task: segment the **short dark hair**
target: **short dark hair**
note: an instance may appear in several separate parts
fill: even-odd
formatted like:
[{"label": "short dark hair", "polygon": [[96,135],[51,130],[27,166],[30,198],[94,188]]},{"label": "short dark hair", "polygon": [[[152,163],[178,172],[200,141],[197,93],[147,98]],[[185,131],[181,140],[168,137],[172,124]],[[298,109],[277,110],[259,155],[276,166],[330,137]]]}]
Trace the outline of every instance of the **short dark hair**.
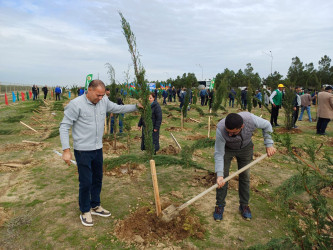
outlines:
[{"label": "short dark hair", "polygon": [[333,89],[332,86],[328,86],[324,89],[327,90],[332,90]]},{"label": "short dark hair", "polygon": [[103,81],[99,80],[95,80],[97,79],[93,80],[90,82],[88,87],[91,88],[95,89],[96,88],[99,86],[103,88],[105,88],[105,85]]},{"label": "short dark hair", "polygon": [[225,124],[226,128],[231,130],[234,129],[238,129],[242,127],[243,123],[243,118],[238,114],[234,113],[229,113],[225,119]]},{"label": "short dark hair", "polygon": [[110,91],[110,88],[108,87],[107,86],[105,90],[107,91]]},{"label": "short dark hair", "polygon": [[155,94],[156,93],[152,92],[149,94],[154,98],[155,98]]}]

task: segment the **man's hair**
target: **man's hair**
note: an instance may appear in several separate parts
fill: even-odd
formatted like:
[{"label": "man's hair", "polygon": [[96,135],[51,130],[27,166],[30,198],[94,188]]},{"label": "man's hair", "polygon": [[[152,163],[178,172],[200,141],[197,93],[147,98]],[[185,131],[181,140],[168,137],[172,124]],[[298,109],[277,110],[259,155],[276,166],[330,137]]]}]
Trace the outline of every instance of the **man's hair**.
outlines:
[{"label": "man's hair", "polygon": [[94,89],[95,89],[99,86],[105,89],[105,83],[104,85],[103,81],[99,80],[92,80],[89,84],[89,86],[87,87]]},{"label": "man's hair", "polygon": [[329,86],[325,87],[326,92],[328,90],[332,90],[333,89],[332,86]]},{"label": "man's hair", "polygon": [[154,98],[155,98],[155,93],[153,92],[149,94]]},{"label": "man's hair", "polygon": [[243,124],[243,118],[238,114],[234,113],[229,113],[225,119],[225,124],[226,128],[231,130],[234,129],[240,129]]},{"label": "man's hair", "polygon": [[305,88],[304,93],[308,93],[309,92],[307,88],[306,90]]},{"label": "man's hair", "polygon": [[108,87],[107,86],[105,90],[107,91],[110,91],[110,88]]}]

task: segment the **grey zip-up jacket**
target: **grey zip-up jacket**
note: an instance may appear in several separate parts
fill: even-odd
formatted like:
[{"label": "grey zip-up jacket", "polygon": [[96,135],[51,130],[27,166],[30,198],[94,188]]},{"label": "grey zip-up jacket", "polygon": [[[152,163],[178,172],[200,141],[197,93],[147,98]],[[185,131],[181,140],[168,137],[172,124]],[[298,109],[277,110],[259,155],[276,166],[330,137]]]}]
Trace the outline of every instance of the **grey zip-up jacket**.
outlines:
[{"label": "grey zip-up jacket", "polygon": [[125,113],[137,111],[136,105],[118,105],[112,102],[105,96],[96,105],[88,100],[85,94],[70,101],[70,103],[65,107],[64,116],[59,129],[62,146],[62,150],[70,148],[69,137],[69,131],[72,126],[73,145],[75,150],[90,151],[100,149],[103,147],[102,141],[104,130],[104,123],[107,112],[114,113]]},{"label": "grey zip-up jacket", "polygon": [[240,134],[235,137],[229,137],[225,129],[225,119],[223,119],[218,123],[216,131],[215,151],[214,155],[215,163],[215,171],[218,177],[223,176],[224,168],[224,156],[226,147],[232,150],[240,150],[245,147],[251,142],[252,134],[257,128],[262,129],[264,139],[264,143],[266,147],[272,147],[274,143],[270,135],[273,131],[272,127],[269,121],[266,120],[248,112],[237,113],[242,116],[244,123],[244,127],[240,133]]}]

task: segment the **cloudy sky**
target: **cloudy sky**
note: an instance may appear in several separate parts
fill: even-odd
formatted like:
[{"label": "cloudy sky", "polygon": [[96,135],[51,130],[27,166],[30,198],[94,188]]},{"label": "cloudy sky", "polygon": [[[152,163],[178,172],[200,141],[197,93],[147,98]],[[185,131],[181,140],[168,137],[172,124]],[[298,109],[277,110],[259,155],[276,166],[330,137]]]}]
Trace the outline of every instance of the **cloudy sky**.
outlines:
[{"label": "cloudy sky", "polygon": [[[195,73],[198,79],[209,79],[228,68],[235,71],[246,69],[246,63],[251,63],[255,71],[264,77],[271,73],[271,61],[273,70],[285,76],[291,63],[293,57],[298,56],[304,64],[313,62],[317,68],[319,59],[325,55],[333,59],[333,1],[323,0],[212,0],[208,1],[198,0],[43,0],[0,0],[0,82],[30,84],[34,83],[39,84],[84,85],[86,74],[90,73],[109,84],[105,63],[110,63],[115,69],[117,81],[123,82],[131,61],[127,43],[122,33],[119,10],[129,22],[136,37],[137,46],[141,55],[141,61],[146,70],[146,79],[151,80],[165,80],[188,72]],[[132,65],[129,72],[132,80],[134,77]]]}]

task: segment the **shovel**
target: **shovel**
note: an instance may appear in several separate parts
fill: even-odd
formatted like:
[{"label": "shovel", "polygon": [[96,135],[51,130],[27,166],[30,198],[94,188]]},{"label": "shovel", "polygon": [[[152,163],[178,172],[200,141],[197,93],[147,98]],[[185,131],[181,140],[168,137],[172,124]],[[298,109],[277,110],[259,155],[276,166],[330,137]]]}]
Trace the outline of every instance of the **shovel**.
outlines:
[{"label": "shovel", "polygon": [[[196,201],[197,200],[218,187],[217,183],[208,189],[204,191],[198,195],[194,197],[193,198],[182,205],[178,207],[176,207],[173,205],[168,206],[167,208],[162,211],[162,215],[161,219],[165,222],[169,222],[177,216],[179,215],[179,212]],[[224,179],[225,183],[226,182],[243,172],[262,160],[267,157],[267,154],[264,154],[252,162],[240,169],[236,172]]]}]

